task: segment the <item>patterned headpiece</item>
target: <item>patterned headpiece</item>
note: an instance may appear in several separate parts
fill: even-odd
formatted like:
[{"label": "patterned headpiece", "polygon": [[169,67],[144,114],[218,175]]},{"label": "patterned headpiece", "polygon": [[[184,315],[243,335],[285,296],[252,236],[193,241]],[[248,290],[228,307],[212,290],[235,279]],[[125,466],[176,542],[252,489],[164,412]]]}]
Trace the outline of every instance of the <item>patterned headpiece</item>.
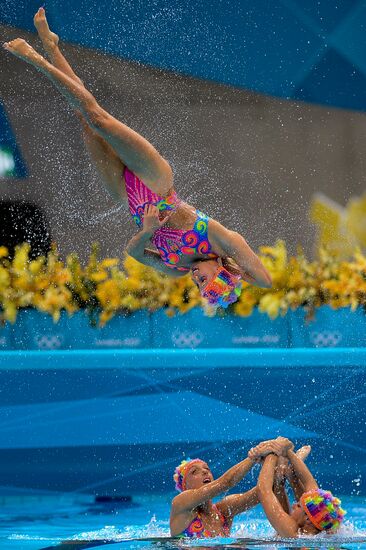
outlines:
[{"label": "patterned headpiece", "polygon": [[173,479],[175,483],[175,488],[180,492],[185,491],[185,478],[188,472],[194,464],[199,462],[202,463],[203,461],[197,458],[195,459],[189,459],[183,460],[180,465],[175,468],[175,472],[173,476]]},{"label": "patterned headpiece", "polygon": [[340,527],[346,512],[340,506],[341,502],[338,498],[334,497],[330,491],[325,491],[321,489],[314,489],[303,494],[300,499],[300,502],[304,511],[307,515],[314,526],[320,530],[325,530],[332,533],[336,532]]},{"label": "patterned headpiece", "polygon": [[208,300],[209,304],[214,306],[226,308],[232,303],[236,302],[241,294],[242,286],[242,280],[240,275],[234,275],[225,268],[221,266],[219,266],[211,280],[201,292],[202,297]]}]

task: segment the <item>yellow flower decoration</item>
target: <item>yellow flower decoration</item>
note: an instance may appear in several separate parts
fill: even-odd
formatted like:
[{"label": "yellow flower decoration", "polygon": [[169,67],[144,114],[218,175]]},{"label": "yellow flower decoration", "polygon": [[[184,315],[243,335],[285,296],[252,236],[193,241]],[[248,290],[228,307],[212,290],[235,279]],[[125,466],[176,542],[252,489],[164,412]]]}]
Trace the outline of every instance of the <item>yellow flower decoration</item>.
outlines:
[{"label": "yellow flower decoration", "polygon": [[[70,315],[80,309],[85,309],[94,321],[103,326],[119,312],[128,313],[140,310],[155,311],[163,308],[168,316],[173,316],[177,313],[183,314],[195,307],[204,307],[206,314],[211,316],[216,314],[216,310],[207,306],[190,277],[170,278],[155,270],[145,266],[127,255],[123,260],[116,258],[98,259],[98,245],[94,244],[88,261],[84,267],[76,254],[69,254],[64,262],[60,259],[55,244],[47,256],[29,260],[30,245],[26,243],[16,247],[13,260],[9,260],[6,248],[0,246],[0,319],[14,323],[20,308],[33,307],[52,316],[57,323],[63,310]],[[232,314],[245,317],[250,316],[255,308],[272,319],[285,315],[288,309],[305,308],[310,317],[318,306],[327,304],[334,308],[349,307],[354,310],[359,307],[366,307],[366,258],[359,246],[349,261],[342,260],[333,248],[320,247],[317,261],[309,261],[300,248],[296,256],[289,257],[284,241],[279,241],[273,246],[260,247],[260,259],[272,276],[273,288],[265,289],[244,283],[240,298],[223,315]]]}]

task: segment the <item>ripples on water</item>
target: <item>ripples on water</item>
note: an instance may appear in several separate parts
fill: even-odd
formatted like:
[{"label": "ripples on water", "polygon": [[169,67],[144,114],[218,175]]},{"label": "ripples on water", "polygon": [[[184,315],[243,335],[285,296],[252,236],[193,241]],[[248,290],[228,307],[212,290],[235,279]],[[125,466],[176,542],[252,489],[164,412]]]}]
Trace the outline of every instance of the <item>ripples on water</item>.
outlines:
[{"label": "ripples on water", "polygon": [[324,548],[357,550],[366,550],[366,502],[360,498],[344,498],[342,502],[348,512],[347,520],[339,533],[333,536],[306,537],[294,540],[275,539],[273,531],[258,508],[240,516],[234,523],[231,538],[220,538],[205,540],[174,540],[169,537],[169,525],[167,519],[169,515],[169,498],[161,497],[149,498],[136,497],[134,506],[124,505],[114,507],[98,506],[91,504],[59,500],[43,499],[39,502],[20,502],[16,504],[2,506],[0,514],[1,535],[0,540],[0,550],[36,550],[54,548],[65,550],[99,547],[108,544],[112,548],[163,548],[167,549],[217,547],[221,549],[228,548],[270,549],[295,548]]}]

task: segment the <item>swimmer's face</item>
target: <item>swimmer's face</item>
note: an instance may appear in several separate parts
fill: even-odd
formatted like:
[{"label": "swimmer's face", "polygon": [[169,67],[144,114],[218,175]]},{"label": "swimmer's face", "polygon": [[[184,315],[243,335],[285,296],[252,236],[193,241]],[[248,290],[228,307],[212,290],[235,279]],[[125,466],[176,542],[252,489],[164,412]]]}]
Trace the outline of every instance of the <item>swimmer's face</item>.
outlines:
[{"label": "swimmer's face", "polygon": [[307,517],[307,516],[299,502],[295,502],[292,506],[291,511],[291,517],[296,521],[300,528],[303,526]]},{"label": "swimmer's face", "polygon": [[306,533],[313,534],[317,534],[320,532],[312,523],[299,502],[297,502],[292,505],[291,513],[291,517],[297,522],[299,528],[302,528],[306,530]]},{"label": "swimmer's face", "polygon": [[210,482],[214,479],[210,469],[206,463],[202,461],[203,462],[198,462],[193,465],[189,470],[185,478],[185,489],[197,489]]},{"label": "swimmer's face", "polygon": [[218,262],[214,259],[212,260],[198,261],[194,263],[191,269],[191,276],[193,281],[199,289],[201,291],[203,291],[205,287],[211,280],[217,270],[218,266]]}]

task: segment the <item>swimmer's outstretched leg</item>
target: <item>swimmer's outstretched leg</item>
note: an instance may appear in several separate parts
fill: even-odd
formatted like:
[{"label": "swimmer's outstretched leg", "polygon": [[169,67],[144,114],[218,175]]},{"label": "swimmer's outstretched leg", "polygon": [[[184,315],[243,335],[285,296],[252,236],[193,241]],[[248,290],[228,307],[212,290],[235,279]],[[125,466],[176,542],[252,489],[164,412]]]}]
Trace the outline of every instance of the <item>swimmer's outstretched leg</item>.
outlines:
[{"label": "swimmer's outstretched leg", "polygon": [[22,39],[19,38],[4,44],[4,48],[18,57],[31,64],[50,79],[72,107],[80,111],[92,128],[112,146],[123,163],[147,184],[153,192],[163,195],[167,194],[172,186],[173,175],[169,164],[146,139],[113,117],[100,106],[90,92],[84,87],[47,61]]},{"label": "swimmer's outstretched leg", "polygon": [[52,32],[49,27],[45,13],[45,9],[40,7],[34,17],[33,21],[38,33],[38,35],[42,42],[43,47],[47,54],[52,64],[75,81],[84,86],[82,81],[75,73],[59,49],[59,39],[58,35]]},{"label": "swimmer's outstretched leg", "polygon": [[[79,110],[75,112],[80,121],[83,132],[83,136],[85,144],[96,167],[108,191],[114,199],[118,201],[127,199],[127,195],[123,177],[124,165],[109,143],[89,126]],[[82,86],[84,85],[81,79],[77,76],[64,56],[61,52],[59,46],[59,37],[49,29],[44,8],[39,8],[34,17],[34,24],[37,30],[44,49],[53,65]]]}]

